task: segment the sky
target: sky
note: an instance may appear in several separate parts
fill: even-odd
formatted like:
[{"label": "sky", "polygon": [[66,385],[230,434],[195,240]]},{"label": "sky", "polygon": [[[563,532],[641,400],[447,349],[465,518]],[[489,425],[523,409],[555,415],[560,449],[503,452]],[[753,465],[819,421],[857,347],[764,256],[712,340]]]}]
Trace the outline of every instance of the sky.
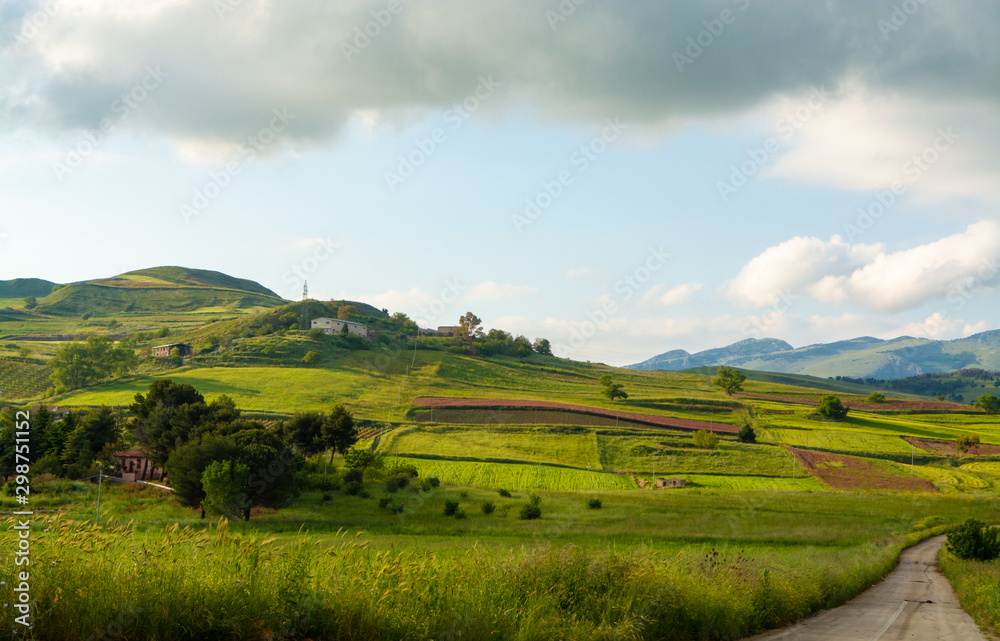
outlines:
[{"label": "sky", "polygon": [[594,0],[377,1],[157,0],[0,1],[0,279],[35,277],[66,283],[162,265],[210,269],[257,281],[289,300],[300,300],[305,281],[311,298],[358,300],[410,316],[426,327],[451,324],[471,310],[489,327],[552,341],[555,355],[624,366],[676,348],[695,352],[749,338],[779,337],[796,347],[862,336],[954,339],[999,327],[1000,273],[1000,2],[838,1],[598,2]]}]

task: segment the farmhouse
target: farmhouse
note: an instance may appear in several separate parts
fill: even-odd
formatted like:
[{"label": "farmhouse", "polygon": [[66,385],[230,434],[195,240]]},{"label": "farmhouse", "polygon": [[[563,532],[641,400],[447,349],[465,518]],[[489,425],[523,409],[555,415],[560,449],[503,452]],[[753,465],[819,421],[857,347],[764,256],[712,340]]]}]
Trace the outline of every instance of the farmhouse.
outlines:
[{"label": "farmhouse", "polygon": [[346,325],[349,334],[357,335],[363,338],[368,338],[368,332],[367,327],[363,324],[350,321],[345,321],[327,317],[322,317],[311,320],[311,327],[323,329],[326,334],[341,333]]},{"label": "farmhouse", "polygon": [[177,348],[180,356],[189,356],[193,354],[193,349],[191,345],[184,343],[175,343],[152,347],[154,357],[169,357],[172,349]]},{"label": "farmhouse", "polygon": [[679,477],[674,477],[667,479],[661,477],[656,479],[654,487],[658,489],[665,488],[669,488],[686,487],[686,480]]},{"label": "farmhouse", "polygon": [[115,465],[114,473],[127,482],[134,482],[138,480],[163,480],[163,471],[153,466],[140,449],[133,449],[127,451],[114,454]]},{"label": "farmhouse", "polygon": [[[64,417],[68,414],[68,410],[62,409],[55,405],[48,405],[44,407],[49,411],[53,413],[54,417],[58,419]],[[38,412],[42,406],[39,403],[30,408],[30,412]]]}]

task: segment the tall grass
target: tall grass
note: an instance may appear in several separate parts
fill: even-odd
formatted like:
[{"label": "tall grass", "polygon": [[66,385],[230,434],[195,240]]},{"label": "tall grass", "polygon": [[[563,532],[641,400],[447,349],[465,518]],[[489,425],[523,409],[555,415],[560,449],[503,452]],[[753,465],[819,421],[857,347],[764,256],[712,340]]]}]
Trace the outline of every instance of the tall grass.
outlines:
[{"label": "tall grass", "polygon": [[944,573],[951,582],[959,598],[962,607],[976,619],[977,623],[988,628],[995,634],[1000,634],[1000,561],[995,560],[987,562],[959,559],[942,547],[939,556],[939,562]]},{"label": "tall grass", "polygon": [[[224,519],[214,529],[168,527],[139,534],[129,522],[96,527],[58,516],[33,523],[31,578],[35,637],[57,641],[89,640],[118,629],[128,639],[517,639],[735,639],[842,602],[876,581],[893,567],[903,541],[845,547],[804,547],[796,550],[747,552],[728,547],[690,546],[680,553],[633,548],[621,553],[589,553],[578,546],[549,544],[531,548],[496,550],[473,544],[460,554],[445,557],[412,545],[402,549],[371,549],[365,535],[340,532],[321,541],[306,536],[267,538],[231,532]],[[0,541],[3,550],[13,550],[16,535],[7,519]],[[14,611],[1,607],[0,627],[12,630]],[[0,588],[0,601],[13,603],[10,581]],[[4,557],[3,564],[13,569],[12,559]]]}]

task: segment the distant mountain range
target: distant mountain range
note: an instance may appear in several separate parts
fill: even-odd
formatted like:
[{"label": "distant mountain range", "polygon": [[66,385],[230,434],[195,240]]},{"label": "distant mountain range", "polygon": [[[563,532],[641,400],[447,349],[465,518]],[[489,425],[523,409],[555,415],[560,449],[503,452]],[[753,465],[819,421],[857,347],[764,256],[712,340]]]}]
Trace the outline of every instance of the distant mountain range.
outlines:
[{"label": "distant mountain range", "polygon": [[808,375],[820,377],[843,376],[884,379],[902,378],[932,372],[950,372],[965,368],[1000,370],[1000,330],[992,330],[961,339],[942,341],[906,337],[884,340],[871,337],[863,337],[826,344],[816,344],[795,349],[785,341],[771,338],[742,340],[726,347],[706,350],[692,354],[684,350],[672,350],[628,367],[641,370],[682,370],[699,367],[724,365],[762,371]]}]

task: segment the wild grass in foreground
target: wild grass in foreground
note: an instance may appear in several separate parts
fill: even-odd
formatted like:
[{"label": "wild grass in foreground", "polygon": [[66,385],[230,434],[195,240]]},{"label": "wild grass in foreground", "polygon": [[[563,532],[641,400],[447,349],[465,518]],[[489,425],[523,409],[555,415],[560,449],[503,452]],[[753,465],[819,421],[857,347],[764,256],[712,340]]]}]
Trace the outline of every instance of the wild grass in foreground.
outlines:
[{"label": "wild grass in foreground", "polygon": [[1000,560],[989,561],[961,560],[943,548],[939,555],[939,561],[942,569],[951,582],[959,598],[962,607],[974,617],[979,625],[987,628],[996,634],[1000,634]]},{"label": "wild grass in foreground", "polygon": [[[129,524],[92,525],[54,515],[33,522],[31,598],[35,620],[32,637],[56,641],[92,639],[117,629],[128,639],[394,639],[460,638],[477,639],[734,639],[799,618],[813,610],[838,604],[875,582],[892,568],[905,539],[842,547],[804,547],[794,550],[744,549],[695,545],[676,553],[637,547],[618,553],[591,553],[576,545],[547,545],[497,550],[471,542],[461,555],[444,558],[414,545],[401,549],[371,549],[366,534],[344,532],[319,540],[304,535],[275,538],[232,533],[224,520],[211,529],[169,527],[139,533]],[[14,551],[17,534],[12,519],[5,520],[0,538],[0,550]],[[13,608],[0,608],[0,635],[15,629]],[[13,585],[0,586],[2,603],[14,603]],[[0,562],[9,578],[14,565],[9,551]]]}]

